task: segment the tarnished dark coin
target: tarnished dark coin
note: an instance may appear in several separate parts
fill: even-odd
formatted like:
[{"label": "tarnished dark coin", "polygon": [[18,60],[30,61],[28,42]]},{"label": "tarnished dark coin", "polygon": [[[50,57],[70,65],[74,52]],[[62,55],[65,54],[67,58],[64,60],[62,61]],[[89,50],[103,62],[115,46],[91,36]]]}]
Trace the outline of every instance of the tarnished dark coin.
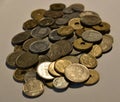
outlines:
[{"label": "tarnished dark coin", "polygon": [[66,37],[65,40],[67,40],[73,44],[74,40],[78,39],[77,38],[77,37],[74,33],[73,36],[70,37]]},{"label": "tarnished dark coin", "polygon": [[29,52],[26,52],[17,57],[16,62],[16,66],[22,69],[30,68],[31,67],[37,63],[38,61],[38,55],[37,54],[33,54]]},{"label": "tarnished dark coin", "polygon": [[49,50],[49,43],[46,41],[42,40],[38,40],[36,41],[35,41],[32,43],[31,44],[29,47],[29,50],[34,53],[39,53],[37,54],[45,52]]},{"label": "tarnished dark coin", "polygon": [[61,11],[67,6],[65,4],[61,3],[55,3],[50,5],[50,10],[57,11]]},{"label": "tarnished dark coin", "polygon": [[63,17],[64,18],[68,19],[69,20],[73,18],[78,18],[79,17],[79,13],[77,12],[73,12],[75,13],[68,14],[64,14]]},{"label": "tarnished dark coin", "polygon": [[56,22],[54,22],[58,25],[66,25],[68,23],[68,19],[64,18],[60,18],[56,19]]},{"label": "tarnished dark coin", "polygon": [[82,35],[82,33],[86,30],[83,28],[79,29],[78,28],[75,32],[76,36],[80,38]]},{"label": "tarnished dark coin", "polygon": [[30,31],[24,31],[26,32],[22,32],[16,35],[12,38],[11,43],[14,45],[19,45],[23,43],[25,41],[30,38]]},{"label": "tarnished dark coin", "polygon": [[45,80],[45,85],[50,88],[51,88],[55,87],[53,85],[53,80]]},{"label": "tarnished dark coin", "polygon": [[39,23],[40,26],[43,27],[47,27],[51,26],[54,22],[55,20],[52,18],[43,18]]},{"label": "tarnished dark coin", "polygon": [[70,7],[65,8],[63,9],[63,13],[68,14],[72,14],[74,12],[72,8]]},{"label": "tarnished dark coin", "polygon": [[39,63],[46,62],[46,61],[50,61],[49,57],[46,55],[39,55]]},{"label": "tarnished dark coin", "polygon": [[51,30],[49,27],[42,27],[38,26],[36,27],[31,31],[31,35],[32,37],[42,39],[48,36]]},{"label": "tarnished dark coin", "polygon": [[25,30],[30,30],[37,26],[38,24],[35,20],[31,19],[29,21],[28,19],[25,23],[24,21],[23,28]]}]

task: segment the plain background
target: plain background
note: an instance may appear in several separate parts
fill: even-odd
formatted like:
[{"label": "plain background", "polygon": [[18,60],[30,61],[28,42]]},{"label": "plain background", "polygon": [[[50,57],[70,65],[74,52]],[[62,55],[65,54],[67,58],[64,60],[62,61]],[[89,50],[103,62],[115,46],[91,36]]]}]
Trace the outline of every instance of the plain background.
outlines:
[{"label": "plain background", "polygon": [[[74,102],[120,102],[120,1],[118,0],[0,0],[0,102]],[[23,85],[20,83],[15,82],[12,77],[13,75],[14,70],[10,70],[5,66],[5,62],[7,55],[13,51],[13,48],[11,44],[11,38],[16,34],[22,31],[22,25],[26,20],[30,19],[30,14],[33,10],[41,8],[48,9],[50,4],[55,2],[59,2],[64,3],[67,5],[69,5],[73,3],[81,3],[85,5],[85,10],[91,10],[97,12],[101,16],[102,20],[110,23],[111,25],[111,32],[110,34],[114,37],[114,41],[113,48],[109,53],[103,54],[101,58],[98,59],[98,65],[96,69],[100,74],[100,81],[95,85],[87,87],[87,86],[82,87],[78,88],[68,88],[66,91],[62,92],[56,92],[53,90],[46,87],[45,86],[45,91],[43,95],[37,98],[30,99],[23,96],[22,93],[22,89]]]}]

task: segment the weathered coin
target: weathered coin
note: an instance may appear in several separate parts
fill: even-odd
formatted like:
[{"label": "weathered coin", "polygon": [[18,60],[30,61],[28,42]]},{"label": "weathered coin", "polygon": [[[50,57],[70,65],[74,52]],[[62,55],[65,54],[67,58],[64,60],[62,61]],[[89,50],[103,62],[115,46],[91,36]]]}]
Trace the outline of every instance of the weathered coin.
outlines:
[{"label": "weathered coin", "polygon": [[102,34],[100,32],[93,30],[86,30],[86,31],[82,33],[82,37],[85,41],[92,42],[98,42],[98,41],[102,40]]},{"label": "weathered coin", "polygon": [[56,77],[61,76],[60,74],[55,71],[55,62],[53,62],[49,65],[48,70],[48,72],[53,76],[58,76]]},{"label": "weathered coin", "polygon": [[12,45],[19,45],[23,43],[25,41],[30,38],[30,31],[24,31],[26,32],[22,32],[14,36],[11,41]]},{"label": "weathered coin", "polygon": [[90,76],[88,80],[83,84],[88,85],[92,85],[98,82],[100,78],[99,74],[96,70],[90,69],[89,70]]},{"label": "weathered coin", "polygon": [[49,43],[46,41],[42,40],[38,40],[36,41],[35,41],[32,43],[31,44],[29,47],[29,49],[31,52],[39,54],[45,52],[49,50]]},{"label": "weathered coin", "polygon": [[80,22],[80,18],[73,18],[69,21],[68,25],[72,27],[73,27],[74,30],[80,29],[84,28],[83,27]]},{"label": "weathered coin", "polygon": [[52,30],[60,28],[59,27],[59,25],[58,25],[54,22],[50,27]]},{"label": "weathered coin", "polygon": [[59,27],[57,31],[60,36],[69,36],[73,35],[73,33],[74,29],[70,26],[61,26],[60,29]]},{"label": "weathered coin", "polygon": [[64,74],[65,68],[73,63],[69,60],[64,59],[60,59],[56,61],[55,64],[55,70],[60,73]]},{"label": "weathered coin", "polygon": [[80,39],[76,39],[73,44],[73,47],[78,50],[80,51],[84,51],[90,49],[93,45],[93,43],[85,42],[87,41],[82,40],[82,38],[78,38]]},{"label": "weathered coin", "polygon": [[16,66],[22,69],[30,68],[31,67],[37,63],[38,61],[38,55],[37,54],[33,54],[29,52],[26,52],[17,57],[16,62]]},{"label": "weathered coin", "polygon": [[79,29],[78,28],[75,32],[76,35],[79,39],[82,35],[82,33],[86,30],[83,28]]},{"label": "weathered coin", "polygon": [[113,44],[114,40],[113,36],[109,34],[105,34],[105,36],[106,36],[110,39]]},{"label": "weathered coin", "polygon": [[44,92],[44,86],[43,82],[39,80],[33,79],[34,80],[30,80],[24,84],[23,88],[23,92],[26,96],[31,97],[36,97],[40,95]]},{"label": "weathered coin", "polygon": [[82,54],[80,57],[80,63],[84,65],[88,68],[91,69],[96,67],[97,65],[97,61],[95,57],[89,54]]},{"label": "weathered coin", "polygon": [[56,19],[56,22],[54,22],[58,25],[66,25],[68,23],[68,19],[64,18],[60,18]]},{"label": "weathered coin", "polygon": [[69,80],[76,83],[82,82],[86,81],[89,77],[90,73],[89,75],[89,71],[87,67],[81,64],[75,63],[73,64],[72,64],[67,67],[66,66],[65,73],[65,77]]},{"label": "weathered coin", "polygon": [[100,45],[97,44],[93,45],[93,46],[90,52],[88,53],[95,57],[100,57],[102,54],[102,49]]},{"label": "weathered coin", "polygon": [[68,8],[64,8],[63,11],[64,14],[72,14],[74,12],[72,8],[70,7],[66,7]]},{"label": "weathered coin", "polygon": [[27,20],[27,21],[23,23],[23,29],[26,30],[30,30],[37,26],[38,24],[35,20],[31,19],[29,20]]},{"label": "weathered coin", "polygon": [[81,18],[81,23],[87,26],[93,26],[101,23],[101,18],[99,16],[91,15],[87,15],[82,17]]},{"label": "weathered coin", "polygon": [[79,58],[75,56],[66,56],[60,59],[63,59],[68,60],[72,62],[73,63],[79,63]]},{"label": "weathered coin", "polygon": [[51,88],[55,87],[53,85],[53,80],[45,80],[45,85],[50,88]]},{"label": "weathered coin", "polygon": [[61,76],[62,77],[57,77],[53,80],[53,84],[54,88],[59,89],[66,89],[68,87],[69,83],[65,78]]},{"label": "weathered coin", "polygon": [[42,39],[48,36],[51,30],[49,27],[43,27],[45,28],[38,26],[36,27],[31,31],[31,35],[32,37]]},{"label": "weathered coin", "polygon": [[46,11],[45,9],[37,9],[33,11],[32,10],[31,17],[38,22],[43,18]]},{"label": "weathered coin", "polygon": [[65,40],[67,40],[73,44],[73,43],[77,38],[77,37],[74,33],[73,36],[69,37],[66,37]]},{"label": "weathered coin", "polygon": [[23,50],[21,45],[15,45],[14,48],[14,52]]},{"label": "weathered coin", "polygon": [[68,19],[69,20],[73,18],[78,18],[79,17],[79,13],[77,12],[73,12],[75,13],[68,14],[64,14],[63,17],[64,18]]},{"label": "weathered coin", "polygon": [[40,63],[37,68],[37,72],[40,77],[44,79],[49,80],[54,79],[54,77],[53,76],[49,74],[48,69],[49,66],[51,62],[42,62],[44,63]]},{"label": "weathered coin", "polygon": [[46,61],[50,61],[50,60],[47,55],[39,55],[39,63],[46,62]]},{"label": "weathered coin", "polygon": [[17,51],[13,52],[7,56],[6,61],[6,65],[11,68],[16,68],[17,67],[15,63],[16,60],[18,56],[19,56],[25,52],[21,50],[19,51]]},{"label": "weathered coin", "polygon": [[65,4],[61,3],[55,3],[50,5],[50,10],[57,11],[61,11],[67,6]]}]

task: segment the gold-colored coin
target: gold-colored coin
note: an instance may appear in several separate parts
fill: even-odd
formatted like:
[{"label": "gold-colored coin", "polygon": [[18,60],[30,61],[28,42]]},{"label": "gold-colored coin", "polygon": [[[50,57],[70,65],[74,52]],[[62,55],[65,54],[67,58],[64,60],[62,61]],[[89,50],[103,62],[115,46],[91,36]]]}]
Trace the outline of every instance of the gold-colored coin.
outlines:
[{"label": "gold-colored coin", "polygon": [[82,38],[78,38],[80,39],[76,39],[73,44],[73,47],[78,50],[82,51],[90,49],[93,45],[93,43],[89,43],[85,41],[82,40]]},{"label": "gold-colored coin", "polygon": [[53,80],[51,80],[47,81],[49,80],[45,81],[45,85],[50,88],[51,88],[55,87],[53,85]]},{"label": "gold-colored coin", "polygon": [[89,54],[82,54],[80,57],[80,63],[84,65],[88,68],[90,69],[91,68],[95,68],[97,65],[97,61],[95,57]]},{"label": "gold-colored coin", "polygon": [[94,44],[90,52],[88,53],[95,57],[98,57],[102,55],[102,49],[100,45],[95,44],[95,46]]},{"label": "gold-colored coin", "polygon": [[68,23],[69,26],[73,27],[73,29],[77,30],[78,29],[82,29],[83,27],[80,22],[80,18],[75,18],[71,19]]},{"label": "gold-colored coin", "polygon": [[14,52],[19,51],[23,50],[22,49],[22,46],[20,45],[15,45],[14,48]]},{"label": "gold-colored coin", "polygon": [[98,82],[100,78],[99,74],[96,70],[90,69],[89,70],[90,76],[88,80],[83,84],[88,85],[92,85]]},{"label": "gold-colored coin", "polygon": [[64,74],[65,68],[73,63],[69,60],[60,59],[56,61],[55,64],[55,70],[60,73]]}]

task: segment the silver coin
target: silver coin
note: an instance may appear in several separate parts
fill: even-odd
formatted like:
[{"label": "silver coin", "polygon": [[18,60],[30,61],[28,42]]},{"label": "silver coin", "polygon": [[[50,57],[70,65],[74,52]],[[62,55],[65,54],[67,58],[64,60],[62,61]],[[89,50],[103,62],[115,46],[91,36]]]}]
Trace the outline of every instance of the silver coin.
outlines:
[{"label": "silver coin", "polygon": [[69,83],[69,82],[65,80],[65,78],[61,76],[62,77],[56,77],[53,81],[53,86],[57,89],[64,89],[68,87]]},{"label": "silver coin", "polygon": [[77,83],[86,81],[89,77],[90,73],[89,75],[89,71],[88,68],[81,64],[75,63],[71,65],[70,64],[67,68],[66,66],[65,73],[65,77],[69,80],[73,82],[76,82]]},{"label": "silver coin", "polygon": [[51,63],[52,62],[42,62],[44,63],[40,63],[37,68],[37,72],[40,77],[44,79],[49,80],[54,79],[54,77],[49,74],[48,69],[48,68]]},{"label": "silver coin", "polygon": [[41,40],[36,40],[38,41],[34,41],[29,47],[29,50],[34,53],[39,53],[37,54],[42,53],[48,50],[49,48],[49,43],[47,41]]},{"label": "silver coin", "polygon": [[85,41],[92,42],[97,42],[101,40],[102,40],[102,34],[100,32],[93,30],[87,30],[82,33],[82,37]]},{"label": "silver coin", "polygon": [[73,8],[68,7],[64,9],[63,8],[63,13],[68,14],[70,14],[74,12],[72,9]]},{"label": "silver coin", "polygon": [[32,37],[42,39],[48,36],[51,30],[49,27],[45,27],[43,28],[39,26],[35,27],[31,32],[31,35]]},{"label": "silver coin", "polygon": [[23,92],[26,96],[31,97],[36,97],[40,95],[44,92],[44,86],[43,82],[35,79],[31,80],[30,80],[25,83],[23,87]]},{"label": "silver coin", "polygon": [[58,25],[64,25],[68,23],[68,19],[64,18],[60,18],[56,19],[56,22],[54,22]]},{"label": "silver coin", "polygon": [[69,41],[72,43],[75,42],[73,41],[77,39],[77,36],[74,34],[72,37],[68,38],[65,39]]}]

